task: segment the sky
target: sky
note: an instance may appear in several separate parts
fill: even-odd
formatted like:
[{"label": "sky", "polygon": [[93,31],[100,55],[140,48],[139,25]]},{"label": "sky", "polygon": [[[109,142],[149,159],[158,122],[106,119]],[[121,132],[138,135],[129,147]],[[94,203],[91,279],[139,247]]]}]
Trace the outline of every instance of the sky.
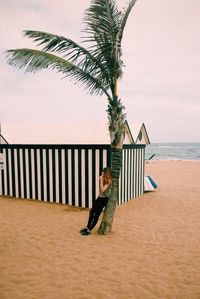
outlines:
[{"label": "sky", "polygon": [[[127,118],[130,128],[139,123],[144,123],[151,142],[200,142],[200,37],[200,0],[138,0],[132,10],[127,23],[122,43],[124,70],[123,76],[119,83],[119,96],[126,108]],[[87,143],[90,137],[96,141],[105,130],[103,124],[107,124],[107,101],[105,97],[92,96],[82,87],[77,86],[67,78],[66,79],[50,70],[46,70],[35,74],[26,74],[22,71],[8,65],[6,61],[5,50],[14,48],[35,47],[31,40],[24,37],[22,31],[28,29],[45,31],[70,38],[79,43],[82,35],[84,10],[91,4],[89,0],[73,1],[61,0],[57,1],[49,0],[0,0],[0,119],[3,136],[11,143]],[[126,7],[127,0],[117,0],[119,8]],[[100,130],[96,131],[97,125]]]}]

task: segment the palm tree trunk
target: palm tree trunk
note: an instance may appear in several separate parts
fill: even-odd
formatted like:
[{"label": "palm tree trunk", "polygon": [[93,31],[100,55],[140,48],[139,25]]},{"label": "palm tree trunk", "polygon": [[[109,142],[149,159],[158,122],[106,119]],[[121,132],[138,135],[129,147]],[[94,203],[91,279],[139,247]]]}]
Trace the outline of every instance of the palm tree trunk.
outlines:
[{"label": "palm tree trunk", "polygon": [[105,235],[111,232],[114,215],[119,195],[119,178],[122,160],[122,149],[119,149],[111,148],[111,166],[113,178],[112,181],[112,188],[111,195],[108,202],[104,212],[101,224],[97,232],[101,235]]},{"label": "palm tree trunk", "polygon": [[109,101],[108,109],[109,129],[111,137],[111,159],[112,181],[112,188],[110,197],[106,206],[100,226],[97,232],[101,235],[105,235],[111,232],[114,216],[115,211],[119,196],[119,179],[122,162],[122,155],[123,143],[125,136],[125,114],[123,113],[124,107],[121,103],[121,99],[118,99],[117,92],[117,79],[115,79],[114,82],[113,96],[113,100]]}]

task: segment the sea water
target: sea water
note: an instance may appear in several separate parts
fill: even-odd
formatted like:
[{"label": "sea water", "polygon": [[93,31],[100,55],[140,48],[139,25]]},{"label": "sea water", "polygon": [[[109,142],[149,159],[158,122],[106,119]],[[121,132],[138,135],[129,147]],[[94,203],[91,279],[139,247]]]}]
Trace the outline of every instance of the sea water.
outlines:
[{"label": "sea water", "polygon": [[146,146],[145,155],[145,159],[149,159],[152,155],[156,155],[151,159],[156,160],[154,159],[161,160],[200,160],[200,143],[153,143],[151,144]]}]

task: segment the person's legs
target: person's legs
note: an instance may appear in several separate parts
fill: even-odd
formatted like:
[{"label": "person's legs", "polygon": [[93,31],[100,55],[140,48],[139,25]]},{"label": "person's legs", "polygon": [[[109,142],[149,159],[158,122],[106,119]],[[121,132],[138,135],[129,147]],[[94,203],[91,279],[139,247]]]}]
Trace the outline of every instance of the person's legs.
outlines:
[{"label": "person's legs", "polygon": [[86,235],[90,233],[91,224],[95,221],[94,220],[96,213],[97,212],[99,208],[98,205],[99,207],[99,201],[98,203],[99,198],[99,196],[93,203],[93,205],[89,213],[89,215],[88,222],[86,227],[80,230],[81,235],[82,234],[85,234]]},{"label": "person's legs", "polygon": [[94,203],[92,208],[89,213],[88,223],[87,224],[87,228],[90,229],[91,225],[94,221],[95,216],[97,212],[99,209],[99,198],[97,198]]},{"label": "person's legs", "polygon": [[[104,207],[106,206],[108,199],[107,197],[104,198],[98,197],[95,201],[91,210],[90,210],[88,222],[87,227],[86,229],[81,230],[81,233],[90,233],[90,231],[94,228],[98,221],[100,215]],[[89,231],[86,230],[88,229]]]},{"label": "person's legs", "polygon": [[100,215],[103,209],[106,205],[108,200],[108,198],[104,198],[98,197],[94,205],[94,208],[91,209],[87,227],[90,231],[95,227],[98,221]]}]

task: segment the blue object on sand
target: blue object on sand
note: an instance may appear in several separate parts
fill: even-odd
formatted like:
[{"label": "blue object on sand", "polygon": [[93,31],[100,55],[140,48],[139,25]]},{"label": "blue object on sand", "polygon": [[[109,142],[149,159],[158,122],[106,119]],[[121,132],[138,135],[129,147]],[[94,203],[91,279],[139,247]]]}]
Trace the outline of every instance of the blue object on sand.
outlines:
[{"label": "blue object on sand", "polygon": [[144,179],[144,191],[153,191],[157,189],[157,186],[153,179],[149,176],[145,176]]}]

